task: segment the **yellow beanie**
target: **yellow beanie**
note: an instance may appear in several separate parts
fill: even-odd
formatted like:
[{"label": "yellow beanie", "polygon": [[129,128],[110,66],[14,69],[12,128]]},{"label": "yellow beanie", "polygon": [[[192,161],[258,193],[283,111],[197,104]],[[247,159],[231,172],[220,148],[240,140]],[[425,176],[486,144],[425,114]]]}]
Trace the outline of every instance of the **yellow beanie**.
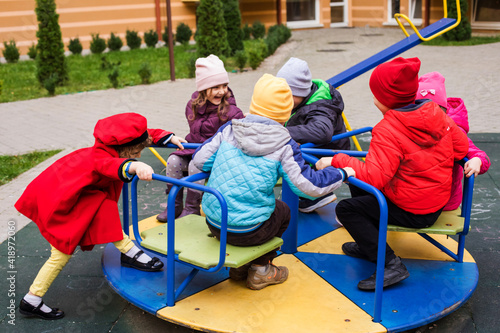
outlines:
[{"label": "yellow beanie", "polygon": [[293,99],[291,90],[285,79],[276,77],[270,74],[264,74],[255,85],[250,107],[250,113],[268,118],[276,121],[282,123],[286,122],[289,118],[293,107]]}]

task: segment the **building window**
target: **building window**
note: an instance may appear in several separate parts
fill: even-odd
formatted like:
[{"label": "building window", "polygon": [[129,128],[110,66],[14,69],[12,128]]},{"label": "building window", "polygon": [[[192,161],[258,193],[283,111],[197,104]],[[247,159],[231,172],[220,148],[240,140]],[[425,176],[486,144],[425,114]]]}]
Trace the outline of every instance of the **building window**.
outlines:
[{"label": "building window", "polygon": [[[407,15],[414,24],[418,26],[422,24],[422,0],[408,0],[408,2],[403,2],[403,6],[400,0],[388,0],[388,24],[396,24],[396,21],[393,16],[397,13],[401,13],[401,9],[407,3],[408,7]],[[406,24],[405,20],[402,20],[403,23]]]},{"label": "building window", "polygon": [[347,11],[347,0],[330,0],[331,14],[331,27],[347,26],[348,21],[347,16],[348,16]]},{"label": "building window", "polygon": [[291,28],[297,28],[306,27],[319,26],[319,0],[287,0],[286,4],[287,14],[287,25]]},{"label": "building window", "polygon": [[472,26],[475,28],[483,28],[500,29],[500,0],[473,0],[472,17]]}]

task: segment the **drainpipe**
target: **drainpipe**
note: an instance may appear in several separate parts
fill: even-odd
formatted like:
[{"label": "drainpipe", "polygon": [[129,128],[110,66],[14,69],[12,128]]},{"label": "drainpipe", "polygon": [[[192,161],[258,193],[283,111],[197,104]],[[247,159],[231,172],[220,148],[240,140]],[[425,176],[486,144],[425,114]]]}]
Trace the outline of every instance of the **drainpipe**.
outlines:
[{"label": "drainpipe", "polygon": [[160,41],[162,38],[161,18],[160,7],[160,0],[155,0],[155,5],[156,23],[156,31],[158,35],[158,40]]},{"label": "drainpipe", "polygon": [[170,67],[170,71],[171,81],[175,81],[175,74],[174,55],[174,51],[173,49],[174,47],[172,29],[172,15],[171,11],[170,0],[166,0],[166,4],[167,8],[166,7],[167,15],[168,37],[169,53]]},{"label": "drainpipe", "polygon": [[281,11],[282,11],[281,0],[276,0],[277,2],[277,24],[280,25],[282,24]]}]

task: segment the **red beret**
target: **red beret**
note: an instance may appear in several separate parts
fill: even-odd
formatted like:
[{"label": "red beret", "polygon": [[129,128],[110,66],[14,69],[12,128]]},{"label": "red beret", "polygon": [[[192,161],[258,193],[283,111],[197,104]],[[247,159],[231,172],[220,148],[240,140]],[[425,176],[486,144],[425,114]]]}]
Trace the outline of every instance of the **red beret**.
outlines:
[{"label": "red beret", "polygon": [[130,146],[141,143],[147,139],[149,135],[147,129],[147,119],[142,115],[135,113],[123,113],[100,119],[97,123],[94,130],[94,137],[106,145],[113,146],[119,145],[124,146]]},{"label": "red beret", "polygon": [[389,62],[378,65],[371,75],[369,85],[373,94],[378,101],[390,109],[395,109],[405,106],[414,102],[418,88],[418,74],[421,62],[418,58],[406,58],[399,57]]}]

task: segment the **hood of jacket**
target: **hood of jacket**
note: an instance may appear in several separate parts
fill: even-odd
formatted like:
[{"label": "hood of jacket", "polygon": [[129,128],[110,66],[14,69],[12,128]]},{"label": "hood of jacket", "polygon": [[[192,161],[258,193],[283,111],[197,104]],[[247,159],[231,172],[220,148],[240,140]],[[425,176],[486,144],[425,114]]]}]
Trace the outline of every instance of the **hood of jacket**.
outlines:
[{"label": "hood of jacket", "polygon": [[450,118],[461,128],[467,133],[469,132],[468,112],[462,99],[460,98],[447,98],[447,113]]},{"label": "hood of jacket", "polygon": [[246,154],[250,156],[264,156],[273,152],[282,147],[290,141],[291,137],[287,129],[276,121],[257,115],[251,114],[242,119],[232,120],[232,128],[235,139],[238,144],[240,149]]},{"label": "hood of jacket", "polygon": [[[429,147],[435,145],[449,130],[448,122],[444,118],[448,117],[441,109],[438,104],[428,99],[416,100],[415,104],[411,104],[403,108],[387,111],[384,117],[396,129],[403,133],[421,147]],[[435,124],[442,124],[437,126]]]},{"label": "hood of jacket", "polygon": [[344,105],[343,100],[339,92],[332,86],[325,81],[313,79],[312,82],[313,82],[310,94],[304,98],[304,100],[292,110],[292,115],[298,109],[300,113],[304,112],[308,112],[312,109],[325,111],[329,113],[335,113],[340,116],[344,109]]}]

